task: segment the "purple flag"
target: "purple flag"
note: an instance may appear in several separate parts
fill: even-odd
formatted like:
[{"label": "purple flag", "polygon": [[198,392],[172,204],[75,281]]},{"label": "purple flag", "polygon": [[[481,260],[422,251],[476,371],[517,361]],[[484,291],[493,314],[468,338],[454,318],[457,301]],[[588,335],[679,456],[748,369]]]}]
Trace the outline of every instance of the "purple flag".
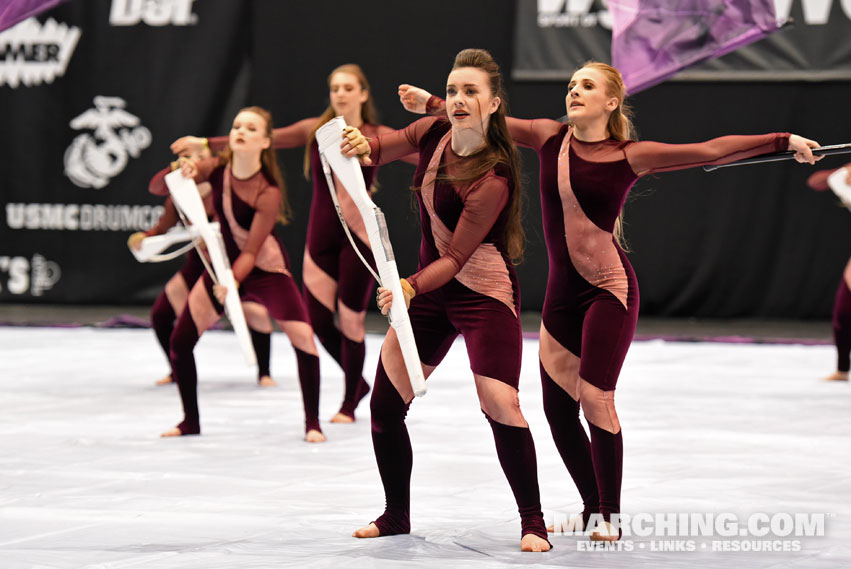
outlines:
[{"label": "purple flag", "polygon": [[704,60],[717,57],[758,40],[779,29],[775,13],[774,0],[608,0],[608,7],[612,16],[612,62],[622,73],[628,92],[635,93],[659,83],[681,70]]},{"label": "purple flag", "polygon": [[25,19],[47,10],[65,1],[66,0],[6,0],[0,2],[0,32],[16,24]]}]

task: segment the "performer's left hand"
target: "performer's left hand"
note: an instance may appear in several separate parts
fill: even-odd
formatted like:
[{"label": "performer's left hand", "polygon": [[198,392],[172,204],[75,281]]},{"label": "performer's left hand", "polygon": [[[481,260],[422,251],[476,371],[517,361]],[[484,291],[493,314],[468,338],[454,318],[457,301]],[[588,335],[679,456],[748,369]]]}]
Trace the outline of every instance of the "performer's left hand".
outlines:
[{"label": "performer's left hand", "polygon": [[213,291],[215,298],[219,303],[219,304],[224,305],[228,291],[228,289],[226,286],[219,284],[213,284]]},{"label": "performer's left hand", "polygon": [[402,104],[405,109],[413,113],[422,114],[426,113],[428,100],[432,96],[429,92],[421,88],[407,84],[401,84],[398,88],[398,93]]},{"label": "performer's left hand", "polygon": [[367,138],[363,135],[359,129],[348,125],[343,132],[343,141],[341,145],[341,153],[348,157],[357,156],[363,165],[368,165],[373,164],[369,156],[371,151]]},{"label": "performer's left hand", "polygon": [[793,134],[789,136],[788,150],[795,152],[795,160],[800,163],[804,163],[815,164],[815,162],[823,158],[823,156],[815,156],[812,152],[811,148],[816,148],[820,146],[818,142]]},{"label": "performer's left hand", "polygon": [[[382,315],[386,316],[388,313],[392,304],[393,296],[391,289],[380,287],[377,290],[377,303]],[[405,302],[406,308],[410,308],[410,303],[413,296],[404,285],[402,289]]]},{"label": "performer's left hand", "polygon": [[194,179],[198,172],[198,168],[196,162],[190,159],[181,159],[180,168],[182,173],[185,178],[189,178]]},{"label": "performer's left hand", "polygon": [[128,239],[127,244],[129,248],[137,251],[141,249],[142,242],[147,236],[145,232],[141,231],[134,233],[130,235]]}]

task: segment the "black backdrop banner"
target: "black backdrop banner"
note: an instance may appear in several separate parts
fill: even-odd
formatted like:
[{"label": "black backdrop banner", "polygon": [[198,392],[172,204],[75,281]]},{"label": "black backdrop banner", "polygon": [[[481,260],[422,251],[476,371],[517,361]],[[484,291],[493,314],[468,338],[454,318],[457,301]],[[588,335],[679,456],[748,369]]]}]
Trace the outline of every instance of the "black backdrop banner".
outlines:
[{"label": "black backdrop banner", "polygon": [[[524,38],[514,36],[518,2],[436,0],[427,6],[390,0],[351,3],[323,0],[300,2],[276,0],[73,0],[41,16],[12,42],[0,38],[0,266],[0,303],[151,303],[180,262],[140,265],[125,247],[128,234],[152,223],[162,202],[145,190],[151,176],[173,159],[167,145],[183,134],[222,135],[240,106],[253,103],[270,109],[278,126],[321,114],[328,103],[327,74],[340,63],[359,62],[369,78],[382,123],[400,129],[417,118],[399,106],[397,85],[412,82],[440,95],[457,50],[469,47],[487,48],[504,69],[511,114],[523,118],[564,116],[565,82],[511,81],[515,48]],[[843,166],[843,157],[828,157],[815,168],[791,163],[726,168],[709,174],[698,168],[641,179],[627,200],[625,211],[629,256],[639,280],[642,315],[727,317],[828,318],[836,289],[851,251],[851,217],[830,193],[814,193],[804,184],[812,170]],[[631,101],[641,139],[672,143],[696,142],[723,135],[791,131],[830,144],[849,141],[851,82],[667,82],[637,94]],[[418,217],[411,204],[412,166],[396,162],[381,168],[376,202],[385,212],[401,274],[414,272],[419,243]],[[541,310],[545,292],[548,259],[542,238],[537,155],[523,148],[527,249],[518,269],[524,310]],[[301,176],[303,148],[278,152],[294,213],[292,223],[278,229],[288,249],[294,275],[299,282],[312,185]],[[111,137],[86,124],[106,117]],[[112,174],[122,160],[125,169]]]},{"label": "black backdrop banner", "polygon": [[128,251],[125,241],[130,233],[149,228],[160,216],[162,199],[147,193],[147,179],[170,162],[169,141],[186,132],[220,130],[229,110],[243,103],[247,78],[249,14],[245,4],[228,0],[145,2],[137,0],[73,1],[0,33],[0,101],[5,135],[0,145],[3,162],[2,210],[0,214],[0,300],[88,303],[147,300],[179,263],[139,265]]},{"label": "black backdrop banner", "polygon": [[[781,22],[791,17],[792,24],[764,39],[719,58],[694,66],[673,76],[678,80],[776,80],[851,80],[851,0],[774,0],[776,14]],[[604,0],[518,0],[516,6],[515,54],[513,76],[514,80],[568,80],[574,69],[586,60],[594,60],[611,63],[612,19]]]}]

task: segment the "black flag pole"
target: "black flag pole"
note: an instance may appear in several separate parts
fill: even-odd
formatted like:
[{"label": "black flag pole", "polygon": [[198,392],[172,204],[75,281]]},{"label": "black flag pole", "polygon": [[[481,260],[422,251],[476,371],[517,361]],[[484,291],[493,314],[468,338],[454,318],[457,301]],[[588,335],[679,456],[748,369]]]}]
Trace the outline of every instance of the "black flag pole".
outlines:
[{"label": "black flag pole", "polygon": [[[790,160],[795,158],[795,151],[783,151],[785,152],[770,153],[740,160],[726,164],[718,165],[709,165],[702,167],[707,172],[726,167],[760,163]],[[822,156],[851,153],[851,143],[832,145],[819,147],[811,149],[814,155]]]}]

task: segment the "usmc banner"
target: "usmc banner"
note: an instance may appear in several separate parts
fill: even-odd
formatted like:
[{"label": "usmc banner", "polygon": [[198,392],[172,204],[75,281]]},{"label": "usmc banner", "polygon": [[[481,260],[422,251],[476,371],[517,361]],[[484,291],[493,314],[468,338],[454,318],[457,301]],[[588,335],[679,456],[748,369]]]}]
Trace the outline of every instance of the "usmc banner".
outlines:
[{"label": "usmc banner", "polygon": [[246,102],[244,85],[250,76],[247,63],[248,3],[219,0],[90,0],[65,3],[0,32],[0,111],[6,136],[0,140],[3,173],[0,194],[0,301],[60,303],[130,303],[150,300],[181,261],[142,266],[129,253],[126,243],[129,234],[152,227],[161,215],[163,199],[147,192],[148,180],[173,159],[168,144],[183,133],[227,132],[219,117],[230,117]]}]

